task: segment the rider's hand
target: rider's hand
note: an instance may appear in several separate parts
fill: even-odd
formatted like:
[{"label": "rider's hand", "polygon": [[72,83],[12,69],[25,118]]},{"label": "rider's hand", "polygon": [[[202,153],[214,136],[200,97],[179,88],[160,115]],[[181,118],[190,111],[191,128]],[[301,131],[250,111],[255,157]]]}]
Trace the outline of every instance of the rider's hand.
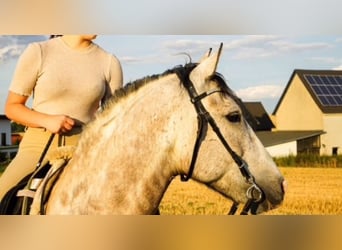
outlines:
[{"label": "rider's hand", "polygon": [[71,118],[65,115],[49,115],[51,116],[47,117],[45,122],[44,127],[49,131],[53,133],[59,134],[63,134],[68,132],[72,130],[73,126],[75,125],[75,121]]}]

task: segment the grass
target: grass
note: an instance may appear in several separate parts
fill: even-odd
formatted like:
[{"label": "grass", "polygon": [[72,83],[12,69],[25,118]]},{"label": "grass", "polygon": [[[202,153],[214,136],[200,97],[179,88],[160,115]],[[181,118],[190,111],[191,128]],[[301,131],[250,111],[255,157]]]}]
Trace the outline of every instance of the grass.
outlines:
[{"label": "grass", "polygon": [[[288,189],[285,198],[284,203],[278,208],[268,212],[264,215],[342,215],[342,168],[294,167],[279,167],[288,183]],[[183,183],[177,178],[175,178],[166,192],[160,205],[160,212],[164,215],[224,215],[228,213],[232,202],[225,198],[219,194],[203,185],[193,181]],[[0,177],[3,170],[7,164],[0,164]]]},{"label": "grass", "polygon": [[335,156],[331,156],[321,155],[323,156],[312,154],[301,154],[294,156],[295,155],[291,155],[284,157],[275,157],[274,159],[275,163],[279,166],[288,167],[308,167],[313,168],[311,167],[328,168],[342,168],[342,155]]},{"label": "grass", "polygon": [[282,214],[295,215],[299,214],[312,215],[342,215],[342,169],[326,168],[281,168],[283,174],[287,180],[289,187],[283,206],[273,211],[268,212],[268,214]]},{"label": "grass", "polygon": [[195,182],[191,180],[188,182],[182,182],[177,178],[173,180],[164,196],[162,201],[160,205],[160,210],[161,214],[165,215],[194,215],[223,214],[227,214],[232,203],[224,197],[209,189],[205,186],[199,183]]},{"label": "grass", "polygon": [[[342,215],[342,169],[338,168],[297,168],[288,167],[284,168],[280,168],[288,183],[288,190],[283,204],[278,208],[268,212],[264,215]],[[192,214],[199,215],[222,215],[227,214],[232,203],[215,192],[200,184],[192,181],[188,183],[183,183],[175,179],[167,191],[160,205],[161,214],[169,214],[188,215]]]}]

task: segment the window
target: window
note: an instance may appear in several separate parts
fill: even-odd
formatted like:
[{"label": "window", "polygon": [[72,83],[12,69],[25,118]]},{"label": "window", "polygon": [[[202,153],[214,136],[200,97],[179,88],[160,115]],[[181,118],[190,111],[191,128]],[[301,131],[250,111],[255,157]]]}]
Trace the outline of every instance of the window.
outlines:
[{"label": "window", "polygon": [[297,141],[297,153],[300,154],[314,154],[319,155],[321,143],[320,138],[320,136],[314,136],[312,137],[311,137],[303,139]]},{"label": "window", "polygon": [[6,146],[7,145],[6,140],[6,133],[1,133],[1,138],[0,145],[2,146]]},{"label": "window", "polygon": [[337,156],[338,152],[338,147],[333,147],[332,150],[332,154],[333,156]]}]

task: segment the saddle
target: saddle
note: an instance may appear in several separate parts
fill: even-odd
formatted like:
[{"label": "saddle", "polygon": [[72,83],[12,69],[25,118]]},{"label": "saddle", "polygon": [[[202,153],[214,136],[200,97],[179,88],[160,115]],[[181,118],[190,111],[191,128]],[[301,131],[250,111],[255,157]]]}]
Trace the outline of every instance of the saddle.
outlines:
[{"label": "saddle", "polygon": [[26,176],[7,192],[1,201],[0,206],[0,215],[26,215],[30,214],[34,215],[45,214],[46,203],[50,195],[52,189],[71,157],[75,147],[67,146],[57,148],[50,157],[48,163],[38,168],[33,172]]},{"label": "saddle", "polygon": [[[28,214],[29,208],[32,204],[35,192],[34,183],[37,183],[37,181],[32,181],[42,179],[46,174],[51,166],[50,164],[46,164],[41,167],[39,171],[32,172],[26,176],[16,185],[9,190],[5,195],[1,201],[0,206],[0,215],[23,215]],[[33,184],[31,187],[29,183]]]}]

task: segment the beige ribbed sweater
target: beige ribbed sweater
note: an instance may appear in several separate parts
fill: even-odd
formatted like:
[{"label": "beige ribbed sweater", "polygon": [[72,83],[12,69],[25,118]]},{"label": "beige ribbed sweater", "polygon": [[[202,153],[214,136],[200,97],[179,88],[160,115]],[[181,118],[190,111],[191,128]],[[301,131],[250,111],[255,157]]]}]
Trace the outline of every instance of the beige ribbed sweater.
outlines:
[{"label": "beige ribbed sweater", "polygon": [[94,43],[84,50],[78,51],[72,49],[66,45],[60,37],[42,42],[30,44],[25,50],[19,59],[9,90],[17,94],[27,96],[34,95],[32,106],[33,109],[40,112],[50,114],[62,114],[67,115],[82,123],[87,123],[91,118],[99,106],[99,102],[112,94],[117,88],[121,87],[123,82],[122,71],[120,63],[116,57],[108,53]]}]

